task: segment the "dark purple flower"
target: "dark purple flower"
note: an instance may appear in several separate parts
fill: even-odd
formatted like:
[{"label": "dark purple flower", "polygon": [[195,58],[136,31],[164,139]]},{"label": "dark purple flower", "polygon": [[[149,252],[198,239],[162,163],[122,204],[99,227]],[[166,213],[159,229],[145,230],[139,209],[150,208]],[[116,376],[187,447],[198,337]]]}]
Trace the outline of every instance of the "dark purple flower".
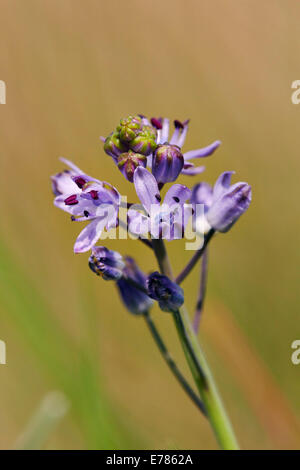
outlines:
[{"label": "dark purple flower", "polygon": [[132,280],[146,289],[146,281],[147,277],[139,268],[133,258],[129,257],[125,257],[125,267],[123,270],[123,276],[117,281],[117,285],[121,298],[128,310],[132,313],[136,315],[142,314],[146,312],[150,309],[153,304],[153,302],[148,295],[141,290],[134,286],[126,277]]},{"label": "dark purple flower", "polygon": [[120,196],[117,190],[109,183],[94,179],[84,173],[70,161],[62,159],[72,170],[66,174],[70,179],[65,178],[63,184],[61,184],[60,176],[52,177],[52,185],[55,180],[55,188],[57,196],[54,201],[54,205],[70,214],[73,221],[89,221],[90,223],[82,230],[77,239],[74,246],[74,252],[79,253],[88,251],[97,243],[104,229],[109,230],[117,226],[120,200]]},{"label": "dark purple flower", "polygon": [[178,285],[169,279],[168,277],[157,272],[154,272],[148,277],[147,282],[147,286],[150,297],[158,301],[160,307],[163,311],[172,312],[176,312],[180,306],[184,303],[184,296],[183,289]]},{"label": "dark purple flower", "polygon": [[130,232],[140,235],[150,231],[152,238],[164,238],[168,240],[178,239],[182,238],[184,229],[191,214],[190,208],[185,206],[185,201],[190,198],[191,192],[185,185],[175,184],[168,190],[161,205],[161,198],[157,182],[153,175],[146,169],[142,167],[138,167],[134,174],[134,182],[136,191],[146,213],[146,215],[141,213],[133,206],[128,210],[129,226]]},{"label": "dark purple flower", "polygon": [[125,263],[123,262],[122,257],[118,252],[110,250],[105,247],[101,246],[94,246],[89,260],[89,266],[93,272],[100,276],[105,280],[112,280],[116,281],[122,276],[123,272],[123,268],[125,267]]}]

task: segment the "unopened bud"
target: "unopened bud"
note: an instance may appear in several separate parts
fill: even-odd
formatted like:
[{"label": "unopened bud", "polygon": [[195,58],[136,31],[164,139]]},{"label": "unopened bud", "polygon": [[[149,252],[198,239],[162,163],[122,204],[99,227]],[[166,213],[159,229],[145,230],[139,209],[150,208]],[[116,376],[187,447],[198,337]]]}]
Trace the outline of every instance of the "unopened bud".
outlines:
[{"label": "unopened bud", "polygon": [[184,164],[184,158],[179,148],[176,145],[164,144],[158,146],[154,154],[152,166],[152,172],[158,183],[174,182],[182,171]]},{"label": "unopened bud", "polygon": [[142,154],[146,156],[154,152],[157,146],[156,142],[157,136],[157,132],[155,128],[151,126],[145,125],[139,133],[130,143],[130,148],[134,151]]},{"label": "unopened bud", "polygon": [[124,153],[123,153],[119,156],[117,161],[118,167],[127,180],[128,180],[133,183],[133,177],[135,169],[139,166],[141,166],[146,167],[147,163],[147,158],[143,155],[129,150],[128,152]]},{"label": "unopened bud", "polygon": [[123,269],[125,266],[122,257],[118,252],[110,250],[105,247],[92,247],[92,253],[89,259],[89,266],[93,272],[100,276],[105,280],[116,280],[120,279],[123,273]]},{"label": "unopened bud", "polygon": [[120,140],[127,143],[133,140],[138,134],[142,129],[143,125],[142,118],[138,116],[130,116],[120,121],[120,125],[117,127],[117,131],[119,134]]},{"label": "unopened bud", "polygon": [[176,312],[181,305],[183,304],[184,300],[184,296],[183,289],[178,285],[167,277],[157,272],[154,272],[148,277],[147,282],[147,286],[150,297],[158,301],[160,307],[163,311],[172,312]]},{"label": "unopened bud", "polygon": [[106,138],[104,145],[104,149],[106,153],[116,159],[117,156],[124,152],[129,148],[122,142],[121,141],[117,132],[115,132]]}]

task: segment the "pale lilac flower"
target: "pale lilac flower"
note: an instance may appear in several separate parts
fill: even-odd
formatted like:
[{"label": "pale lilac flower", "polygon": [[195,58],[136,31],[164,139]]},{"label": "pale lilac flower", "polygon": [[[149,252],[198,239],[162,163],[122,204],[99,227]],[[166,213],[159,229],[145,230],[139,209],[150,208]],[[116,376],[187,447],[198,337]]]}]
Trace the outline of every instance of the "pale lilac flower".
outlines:
[{"label": "pale lilac flower", "polygon": [[217,231],[222,232],[227,232],[248,208],[251,202],[252,194],[251,187],[245,182],[239,182],[231,185],[231,179],[233,172],[223,172],[217,180],[213,188],[206,183],[200,183],[193,188],[191,200],[190,201],[193,205],[195,210],[197,204],[204,204],[204,216],[205,220],[203,225],[203,220],[197,220],[197,209],[194,214],[194,221],[197,229],[202,222],[202,226],[206,227],[205,232],[212,228]]},{"label": "pale lilac flower", "polygon": [[145,211],[145,215],[136,210],[134,207],[129,209],[128,214],[130,232],[140,235],[150,231],[152,238],[163,238],[170,240],[182,238],[185,227],[191,214],[191,208],[184,205],[185,201],[190,198],[191,192],[185,185],[175,184],[168,190],[161,205],[161,198],[157,181],[151,173],[146,169],[142,167],[138,167],[135,171],[134,176],[134,183],[136,191]]},{"label": "pale lilac flower", "polygon": [[77,239],[74,246],[74,252],[79,253],[88,251],[97,243],[104,229],[109,230],[117,226],[118,220],[118,212],[120,201],[120,196],[116,188],[106,182],[100,181],[89,176],[83,172],[70,161],[62,159],[71,169],[68,173],[60,173],[52,178],[52,183],[56,197],[54,201],[55,206],[69,213],[72,221],[89,221],[89,224],[82,230]]}]

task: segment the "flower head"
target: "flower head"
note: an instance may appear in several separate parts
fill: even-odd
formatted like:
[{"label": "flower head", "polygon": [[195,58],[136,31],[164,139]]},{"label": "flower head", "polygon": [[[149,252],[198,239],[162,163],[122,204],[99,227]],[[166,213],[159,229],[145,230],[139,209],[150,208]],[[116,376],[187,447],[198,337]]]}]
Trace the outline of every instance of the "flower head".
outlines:
[{"label": "flower head", "polygon": [[127,278],[131,279],[146,289],[146,281],[147,277],[139,268],[134,259],[130,257],[125,257],[125,267],[123,270],[123,276],[117,281],[117,285],[121,298],[128,310],[132,313],[136,315],[142,314],[149,310],[152,306],[153,302],[148,295],[141,290],[134,286]]},{"label": "flower head", "polygon": [[89,266],[93,272],[100,276],[105,280],[112,280],[116,281],[122,276],[125,265],[123,261],[122,257],[118,252],[110,250],[102,246],[92,247],[92,253],[89,259]]},{"label": "flower head", "polygon": [[75,243],[74,248],[75,253],[85,252],[91,249],[98,241],[104,229],[108,230],[117,226],[118,220],[118,212],[120,201],[120,196],[115,187],[108,183],[94,179],[84,173],[70,161],[62,159],[72,170],[67,173],[63,173],[64,176],[62,181],[60,174],[52,177],[52,183],[56,197],[53,202],[55,206],[69,213],[72,221],[87,221],[91,222],[82,230]]},{"label": "flower head", "polygon": [[157,272],[153,272],[148,278],[147,281],[147,285],[150,297],[158,301],[160,307],[163,311],[172,312],[176,312],[181,305],[183,304],[184,300],[184,296],[183,289],[178,285],[169,279],[168,277]]},{"label": "flower head", "polygon": [[[115,131],[110,134],[104,141],[104,149],[107,154],[111,156],[116,164],[118,164],[118,157],[123,153],[131,151],[148,157],[147,164],[159,184],[175,181],[180,174],[191,175],[196,175],[203,172],[205,168],[201,166],[196,167],[190,160],[209,156],[218,148],[221,142],[216,141],[206,147],[182,153],[182,148],[185,142],[188,130],[189,119],[181,123],[178,119],[174,121],[174,133],[169,137],[169,130],[170,124],[168,118],[153,118],[149,121],[146,117],[139,115],[137,116],[130,116],[121,120]],[[127,172],[123,172],[123,173],[128,180]]]}]

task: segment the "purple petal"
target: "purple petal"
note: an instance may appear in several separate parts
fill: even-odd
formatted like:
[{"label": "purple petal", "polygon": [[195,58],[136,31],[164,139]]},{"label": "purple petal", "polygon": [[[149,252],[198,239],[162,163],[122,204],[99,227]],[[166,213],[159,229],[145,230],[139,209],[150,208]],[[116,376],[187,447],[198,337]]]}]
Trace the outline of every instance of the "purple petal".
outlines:
[{"label": "purple petal", "polygon": [[195,150],[189,151],[185,153],[184,152],[184,157],[185,161],[195,158],[201,158],[206,157],[210,155],[220,146],[221,142],[222,141],[217,140],[211,144],[206,147]]},{"label": "purple petal", "polygon": [[203,173],[205,170],[205,166],[193,167],[195,166],[190,166],[187,168],[183,168],[183,171],[182,169],[181,174],[190,176],[194,176]]},{"label": "purple petal", "polygon": [[247,183],[239,182],[230,187],[227,191],[224,191],[220,197],[214,201],[206,216],[209,223],[214,229],[223,232],[227,232],[238,219],[249,207],[252,197],[251,187]]},{"label": "purple petal", "polygon": [[160,200],[160,196],[158,186],[155,178],[149,171],[144,168],[140,166],[135,170],[134,175],[134,183],[137,194],[141,202],[149,214],[151,210],[151,205],[159,204]]},{"label": "purple petal", "polygon": [[105,226],[106,218],[104,217],[103,219],[97,218],[92,221],[82,230],[77,239],[74,245],[74,253],[82,253],[87,251],[91,249],[98,241]]},{"label": "purple petal", "polygon": [[165,118],[164,117],[162,125],[162,129],[160,133],[160,142],[157,142],[163,144],[166,142],[168,142],[169,134],[169,119]]},{"label": "purple petal", "polygon": [[208,207],[210,207],[212,203],[213,195],[213,190],[210,184],[209,184],[205,182],[202,182],[195,185],[192,190],[192,194],[190,200],[191,204],[203,204]]},{"label": "purple petal", "polygon": [[178,147],[182,148],[184,144],[188,130],[188,125],[189,121],[186,121],[184,124],[184,126],[180,136],[177,142]]},{"label": "purple petal", "polygon": [[75,173],[79,175],[84,174],[84,172],[72,162],[70,160],[63,158],[65,157],[60,157],[60,160],[72,169]]},{"label": "purple petal", "polygon": [[217,180],[214,186],[213,191],[213,197],[214,201],[218,199],[230,186],[231,182],[231,179],[232,175],[236,172],[232,171],[229,171],[222,173]]},{"label": "purple petal", "polygon": [[180,184],[173,184],[166,194],[164,200],[164,204],[165,204],[170,207],[171,207],[175,204],[184,205],[185,201],[191,197],[191,190],[185,186]]},{"label": "purple petal", "polygon": [[52,188],[54,195],[58,196],[62,194],[73,194],[80,193],[81,191],[77,184],[72,179],[74,174],[71,170],[66,170],[53,176],[51,176]]}]

